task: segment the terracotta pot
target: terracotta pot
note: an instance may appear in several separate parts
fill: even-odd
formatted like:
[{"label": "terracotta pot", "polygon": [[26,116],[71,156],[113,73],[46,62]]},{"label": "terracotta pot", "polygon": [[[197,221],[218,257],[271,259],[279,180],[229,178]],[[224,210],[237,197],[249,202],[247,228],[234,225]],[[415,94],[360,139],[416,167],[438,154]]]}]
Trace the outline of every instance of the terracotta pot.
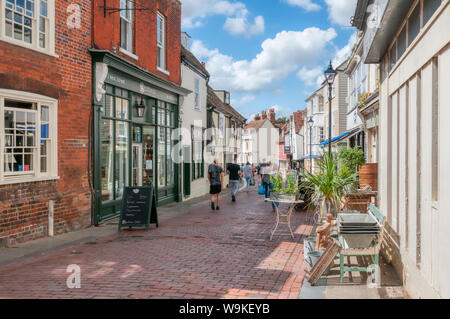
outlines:
[{"label": "terracotta pot", "polygon": [[376,163],[374,164],[365,164],[361,166],[360,165],[359,174],[359,178],[360,188],[362,189],[367,186],[369,185],[371,186],[373,191],[378,191],[378,164]]}]

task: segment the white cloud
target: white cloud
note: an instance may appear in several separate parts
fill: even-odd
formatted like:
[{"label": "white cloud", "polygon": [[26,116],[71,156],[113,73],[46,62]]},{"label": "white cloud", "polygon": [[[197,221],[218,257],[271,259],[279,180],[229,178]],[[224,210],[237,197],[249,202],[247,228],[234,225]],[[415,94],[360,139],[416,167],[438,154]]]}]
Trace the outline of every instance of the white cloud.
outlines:
[{"label": "white cloud", "polygon": [[232,56],[222,54],[218,49],[210,50],[199,40],[194,41],[191,50],[200,60],[206,59],[207,68],[211,76],[212,85],[217,87],[240,92],[254,92],[269,88],[276,89],[277,87],[276,83],[285,79],[300,66],[310,67],[315,66],[319,59],[323,56],[326,51],[327,45],[337,36],[336,31],[332,28],[324,30],[313,27],[300,31],[283,31],[279,33],[273,38],[266,39],[261,45],[262,51],[251,60],[234,60]]},{"label": "white cloud", "polygon": [[354,13],[356,8],[357,0],[325,0],[328,6],[329,19],[334,23],[343,26],[350,26],[350,20]]},{"label": "white cloud", "polygon": [[[289,118],[295,110],[294,110],[277,104],[272,106],[268,109],[273,109],[275,110],[276,118],[285,117]],[[269,113],[268,111],[266,112]]]},{"label": "white cloud", "polygon": [[324,67],[319,66],[312,68],[308,68],[302,67],[297,73],[297,77],[303,81],[305,85],[317,87],[320,86],[323,81],[323,77]]},{"label": "white cloud", "polygon": [[224,29],[233,35],[237,35],[242,34],[249,36],[264,33],[265,26],[264,22],[264,18],[262,16],[258,16],[254,19],[254,23],[250,24],[248,21],[247,16],[239,17],[229,18],[228,17],[224,25]]},{"label": "white cloud", "polygon": [[[297,77],[302,80],[305,85],[309,87],[319,88],[323,82],[325,78],[323,73],[327,66],[325,65],[310,68],[302,67],[297,73]],[[339,49],[337,48],[333,59],[332,60],[332,64],[334,68],[338,67],[341,64],[349,57],[352,51],[357,39],[357,32],[353,33],[348,42],[343,48]]]},{"label": "white cloud", "polygon": [[357,39],[357,34],[355,31],[351,36],[348,43],[342,48],[337,51],[334,58],[332,62],[334,67],[337,67],[349,57],[352,51]]},{"label": "white cloud", "polygon": [[234,35],[244,34],[248,36],[263,33],[264,31],[264,18],[260,16],[255,17],[252,24],[249,20],[250,13],[244,3],[240,2],[232,2],[225,0],[182,0],[182,28],[193,28],[201,26],[205,18],[210,15],[222,15],[227,17],[224,27],[225,30]]},{"label": "white cloud", "polygon": [[231,105],[234,107],[239,108],[245,105],[254,101],[255,100],[255,96],[253,95],[245,95],[238,99],[232,99],[231,101]]},{"label": "white cloud", "polygon": [[311,2],[311,0],[282,0],[285,2],[291,5],[300,7],[306,10],[307,11],[317,11],[321,9],[321,6],[315,3]]}]

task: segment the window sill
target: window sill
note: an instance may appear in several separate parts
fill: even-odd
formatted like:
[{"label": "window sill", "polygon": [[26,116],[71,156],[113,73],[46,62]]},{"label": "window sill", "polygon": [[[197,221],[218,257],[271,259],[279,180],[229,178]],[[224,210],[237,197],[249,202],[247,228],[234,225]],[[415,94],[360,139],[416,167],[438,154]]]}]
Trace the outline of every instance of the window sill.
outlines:
[{"label": "window sill", "polygon": [[0,34],[0,41],[3,41],[11,44],[14,45],[37,52],[47,55],[52,57],[59,58],[59,55],[55,54],[54,51],[49,50],[41,49],[25,43],[24,42],[9,38],[10,37],[2,36]]},{"label": "window sill", "polygon": [[170,72],[166,70],[159,67],[157,67],[157,69],[158,71],[167,75],[170,76]]},{"label": "window sill", "polygon": [[138,61],[139,57],[131,52],[127,50],[122,48],[121,46],[119,49],[119,52],[123,53],[125,55]]},{"label": "window sill", "polygon": [[5,178],[2,180],[0,180],[0,185],[20,184],[21,183],[29,183],[47,181],[59,180],[60,178],[59,176],[55,177],[47,177],[49,176],[41,177],[25,177],[21,176],[23,177],[9,177]]}]

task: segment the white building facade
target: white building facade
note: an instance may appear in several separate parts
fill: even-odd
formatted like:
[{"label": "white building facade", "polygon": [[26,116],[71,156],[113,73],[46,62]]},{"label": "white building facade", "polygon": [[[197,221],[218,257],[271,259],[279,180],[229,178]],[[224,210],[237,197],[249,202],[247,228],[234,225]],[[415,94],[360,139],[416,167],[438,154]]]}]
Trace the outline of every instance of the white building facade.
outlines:
[{"label": "white building facade", "polygon": [[186,34],[182,34],[182,43],[181,86],[191,91],[192,93],[184,97],[180,109],[180,126],[183,129],[182,134],[183,155],[182,176],[183,200],[186,200],[201,196],[209,192],[209,188],[207,176],[207,166],[205,163],[205,144],[204,137],[206,133],[207,125],[207,84],[209,80],[209,75],[204,67],[189,51],[189,38]]},{"label": "white building facade", "polygon": [[[380,83],[380,147],[379,180],[380,190],[379,199],[381,211],[386,217],[389,224],[398,236],[397,244],[401,255],[404,284],[411,297],[434,297],[450,298],[450,238],[448,234],[450,226],[450,148],[445,138],[450,135],[450,126],[446,123],[450,117],[450,109],[448,105],[450,98],[450,0],[378,1],[378,26],[365,34],[363,60],[367,63],[380,63],[381,76]],[[364,2],[359,1],[358,7]]]}]

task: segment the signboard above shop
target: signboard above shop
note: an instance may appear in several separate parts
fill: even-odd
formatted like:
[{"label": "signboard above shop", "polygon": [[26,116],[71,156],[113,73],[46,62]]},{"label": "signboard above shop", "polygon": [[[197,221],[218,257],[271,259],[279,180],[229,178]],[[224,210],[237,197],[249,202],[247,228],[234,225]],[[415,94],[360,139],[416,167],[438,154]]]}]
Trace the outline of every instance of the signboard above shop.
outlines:
[{"label": "signboard above shop", "polygon": [[109,68],[107,77],[105,82],[113,85],[119,87],[150,97],[173,104],[178,104],[178,98],[176,94],[160,89],[148,83],[143,82],[138,79],[130,77],[123,73],[115,70],[111,68]]}]

